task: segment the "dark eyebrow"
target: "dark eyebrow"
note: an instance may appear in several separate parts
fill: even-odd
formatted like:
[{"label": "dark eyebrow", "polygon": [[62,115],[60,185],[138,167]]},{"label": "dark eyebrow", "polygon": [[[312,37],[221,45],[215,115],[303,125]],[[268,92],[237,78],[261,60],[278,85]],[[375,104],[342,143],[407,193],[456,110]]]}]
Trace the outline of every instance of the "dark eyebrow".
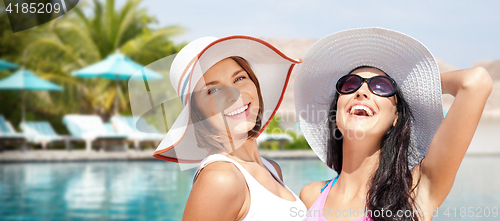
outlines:
[{"label": "dark eyebrow", "polygon": [[[239,74],[239,73],[244,71],[245,70],[241,69],[236,71],[232,74],[231,78],[232,78]],[[212,81],[210,82],[205,84],[205,87],[211,85],[217,84],[220,82],[218,81]]]}]

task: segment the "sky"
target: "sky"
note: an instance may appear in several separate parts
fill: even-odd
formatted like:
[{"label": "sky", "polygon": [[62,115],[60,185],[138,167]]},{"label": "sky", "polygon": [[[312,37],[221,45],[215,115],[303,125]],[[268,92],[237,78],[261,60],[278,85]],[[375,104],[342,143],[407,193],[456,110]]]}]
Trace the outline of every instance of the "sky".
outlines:
[{"label": "sky", "polygon": [[378,26],[402,32],[415,38],[427,46],[434,56],[458,68],[467,68],[472,66],[475,61],[492,60],[500,60],[500,1],[496,0],[485,1],[455,0],[422,0],[418,1],[400,0],[350,0],[302,0],[298,1],[288,0],[234,0],[230,1],[214,0],[144,0],[141,4],[149,13],[156,16],[159,22],[159,26],[165,26],[177,24],[186,28],[187,32],[173,39],[177,42],[187,42],[205,36],[222,37],[239,34],[257,37],[280,38],[319,39],[335,32],[354,28]]}]

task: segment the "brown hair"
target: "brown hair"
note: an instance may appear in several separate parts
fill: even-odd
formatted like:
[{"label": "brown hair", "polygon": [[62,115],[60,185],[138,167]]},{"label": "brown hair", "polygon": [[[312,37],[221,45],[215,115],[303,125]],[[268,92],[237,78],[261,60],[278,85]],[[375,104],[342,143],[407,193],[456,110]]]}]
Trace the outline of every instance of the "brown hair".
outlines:
[{"label": "brown hair", "polygon": [[[203,120],[206,118],[196,104],[195,96],[191,96],[191,102],[190,106],[191,110],[190,114],[191,116],[191,120],[194,124],[195,134],[197,141],[199,147],[209,149],[213,148],[226,149],[222,144],[218,134],[213,131],[213,127],[206,121]],[[259,109],[257,117],[255,126],[248,132],[248,139],[252,139],[256,138],[260,131],[262,122],[263,106],[263,101],[260,88],[259,82],[255,74],[251,68],[249,64],[244,58],[236,56],[229,57],[236,62],[248,75],[250,79],[254,83],[257,90],[259,102]]]}]

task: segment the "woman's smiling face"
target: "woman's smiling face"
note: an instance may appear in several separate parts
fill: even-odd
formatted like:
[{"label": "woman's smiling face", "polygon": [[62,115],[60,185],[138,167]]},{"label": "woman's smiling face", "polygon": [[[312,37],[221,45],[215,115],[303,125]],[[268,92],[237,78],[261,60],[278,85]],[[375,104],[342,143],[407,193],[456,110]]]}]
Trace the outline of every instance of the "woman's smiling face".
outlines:
[{"label": "woman's smiling face", "polygon": [[[362,139],[366,136],[371,136],[382,137],[390,127],[395,125],[397,121],[397,113],[396,100],[395,96],[385,97],[377,96],[371,92],[366,82],[364,82],[362,86],[356,91],[350,94],[340,94],[337,104],[336,122],[337,126],[342,133],[344,138],[351,139]],[[388,76],[383,72],[376,68],[366,67],[368,68],[360,68],[350,73],[366,78],[370,78],[379,75]]]},{"label": "woman's smiling face", "polygon": [[247,72],[231,58],[227,58],[218,62],[205,72],[202,78],[197,83],[195,87],[195,104],[210,123],[216,130],[226,132],[228,127],[233,133],[244,134],[251,130],[256,124],[259,108],[259,99],[257,89],[254,83],[249,77]]}]

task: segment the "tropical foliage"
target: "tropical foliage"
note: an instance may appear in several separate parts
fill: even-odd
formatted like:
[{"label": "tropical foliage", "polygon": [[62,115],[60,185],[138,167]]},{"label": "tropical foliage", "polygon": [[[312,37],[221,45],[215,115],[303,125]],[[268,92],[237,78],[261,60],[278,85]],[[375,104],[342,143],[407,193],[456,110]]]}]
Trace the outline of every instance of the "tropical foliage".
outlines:
[{"label": "tropical foliage", "polygon": [[[279,125],[279,121],[280,123],[281,121],[280,117],[274,116],[269,123],[265,130],[265,132],[269,134],[278,133],[285,133],[289,135],[293,138],[293,141],[284,143],[284,149],[287,150],[310,149],[310,147],[303,135],[298,135],[298,134],[291,130],[286,130]],[[267,141],[259,145],[261,149],[270,150],[279,150],[281,147],[281,143],[278,141]]]},{"label": "tropical foliage", "polygon": [[[183,28],[177,25],[159,28],[152,28],[157,22],[155,17],[147,14],[146,10],[140,7],[141,0],[129,0],[121,7],[116,9],[114,0],[99,1],[95,0],[85,6],[79,5],[62,17],[40,26],[24,31],[12,34],[11,30],[3,29],[8,23],[6,14],[0,14],[0,25],[2,32],[0,38],[0,58],[17,58],[17,60],[9,60],[21,64],[43,78],[65,87],[63,92],[32,92],[27,101],[27,120],[36,120],[37,116],[42,116],[44,121],[50,118],[58,119],[55,126],[61,123],[62,116],[69,113],[98,114],[106,120],[113,111],[113,103],[116,95],[119,99],[119,112],[125,114],[130,114],[129,100],[127,94],[127,81],[119,82],[119,90],[116,94],[115,81],[103,79],[84,79],[71,76],[72,71],[82,68],[104,59],[109,55],[119,51],[134,60],[144,65],[179,51],[182,45],[176,45],[169,39],[173,36],[183,33]],[[2,104],[1,113],[12,121],[18,120],[20,110],[15,106],[9,109]],[[13,92],[0,91],[1,101],[13,106],[20,98]],[[3,46],[10,47],[12,51],[3,50]]]}]

